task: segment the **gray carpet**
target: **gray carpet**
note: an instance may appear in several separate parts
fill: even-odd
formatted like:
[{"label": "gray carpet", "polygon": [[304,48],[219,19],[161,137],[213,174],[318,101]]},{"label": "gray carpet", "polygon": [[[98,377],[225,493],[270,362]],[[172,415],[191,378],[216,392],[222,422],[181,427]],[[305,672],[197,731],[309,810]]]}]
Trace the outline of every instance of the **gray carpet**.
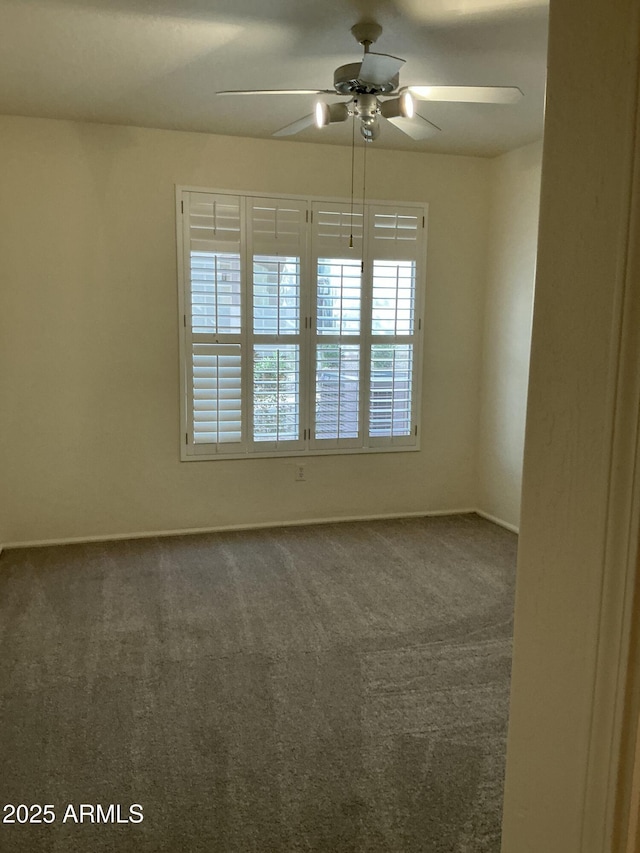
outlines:
[{"label": "gray carpet", "polygon": [[[0,804],[53,804],[56,818],[51,825],[0,824],[0,850],[7,853],[139,853],[298,853],[414,853],[498,853],[509,683],[516,536],[473,515],[277,529],[9,551],[0,557]],[[127,819],[132,802],[144,806],[143,823],[107,823],[75,822],[66,806],[82,804],[121,805],[121,819]]]}]

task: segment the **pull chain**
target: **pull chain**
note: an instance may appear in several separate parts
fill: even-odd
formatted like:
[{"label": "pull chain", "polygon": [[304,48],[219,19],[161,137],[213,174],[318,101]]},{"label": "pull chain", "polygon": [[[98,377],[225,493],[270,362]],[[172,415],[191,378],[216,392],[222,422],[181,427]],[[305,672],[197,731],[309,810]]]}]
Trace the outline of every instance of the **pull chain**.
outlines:
[{"label": "pull chain", "polygon": [[362,199],[362,214],[364,218],[365,193],[366,187],[366,176],[367,154],[367,149],[370,143],[365,140],[364,144],[363,159],[363,176]]},{"label": "pull chain", "polygon": [[350,229],[349,248],[353,249],[353,217],[354,195],[355,156],[355,112],[352,121],[351,172],[351,193],[350,216]]}]

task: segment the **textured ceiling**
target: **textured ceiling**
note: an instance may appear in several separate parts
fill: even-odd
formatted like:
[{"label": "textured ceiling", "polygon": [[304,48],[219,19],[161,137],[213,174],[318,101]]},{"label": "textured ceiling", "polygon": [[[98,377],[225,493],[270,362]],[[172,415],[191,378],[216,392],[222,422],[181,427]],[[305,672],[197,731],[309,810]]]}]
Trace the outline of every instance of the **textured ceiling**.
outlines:
[{"label": "textured ceiling", "polygon": [[[542,0],[259,0],[0,0],[0,113],[70,119],[267,138],[279,128],[312,111],[315,97],[306,95],[232,98],[215,97],[216,90],[242,88],[331,88],[335,66],[360,60],[363,51],[350,34],[351,25],[363,19],[376,20],[384,30],[374,50],[405,58],[401,84],[517,85],[526,95],[515,105],[452,104],[419,102],[418,112],[443,129],[434,139],[414,142],[386,122],[376,147],[492,156],[542,137],[548,5]],[[350,122],[319,130],[312,126],[291,140],[351,144]]]}]

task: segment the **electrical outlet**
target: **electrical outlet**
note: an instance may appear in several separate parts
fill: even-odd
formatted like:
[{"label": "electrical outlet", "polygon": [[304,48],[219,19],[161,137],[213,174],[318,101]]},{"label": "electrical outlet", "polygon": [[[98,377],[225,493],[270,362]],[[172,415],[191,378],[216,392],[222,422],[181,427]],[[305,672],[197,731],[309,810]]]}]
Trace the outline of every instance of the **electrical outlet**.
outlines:
[{"label": "electrical outlet", "polygon": [[297,464],[295,468],[295,482],[302,482],[306,480],[305,468],[304,464]]}]

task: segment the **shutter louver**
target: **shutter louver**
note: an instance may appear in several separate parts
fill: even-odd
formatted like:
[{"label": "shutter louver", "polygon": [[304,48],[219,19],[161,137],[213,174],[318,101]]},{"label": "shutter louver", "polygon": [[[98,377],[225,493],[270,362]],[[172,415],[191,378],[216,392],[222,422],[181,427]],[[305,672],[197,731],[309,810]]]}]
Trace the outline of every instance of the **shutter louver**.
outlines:
[{"label": "shutter louver", "polygon": [[354,439],[358,437],[359,431],[360,365],[360,346],[331,344],[322,344],[317,347],[316,360],[315,438],[327,440]]},{"label": "shutter louver", "polygon": [[322,335],[360,335],[361,304],[361,264],[359,260],[329,258],[317,258],[317,283],[316,302],[317,334]]},{"label": "shutter louver", "polygon": [[268,335],[297,335],[300,330],[300,257],[284,257],[264,255],[253,255],[253,330],[255,334]]},{"label": "shutter louver", "polygon": [[191,261],[192,329],[195,333],[200,332],[216,334],[239,334],[241,330],[241,285],[240,254],[191,252]]},{"label": "shutter louver", "polygon": [[318,202],[313,204],[314,242],[314,252],[317,257],[328,257],[341,258],[350,257],[358,260],[362,260],[364,226],[362,208],[361,204],[352,206],[348,204],[331,202],[323,203]]},{"label": "shutter louver", "polygon": [[372,335],[392,335],[396,336],[413,334],[415,313],[415,261],[405,261],[373,260],[372,324]]},{"label": "shutter louver", "polygon": [[370,212],[371,220],[370,234],[371,242],[371,253],[375,259],[398,260],[415,259],[417,250],[418,236],[421,231],[421,221],[414,210],[395,207],[391,210],[380,206],[374,206]]},{"label": "shutter louver", "polygon": [[240,268],[241,228],[240,197],[209,194],[189,193],[189,232],[192,329],[194,333],[237,334],[241,333],[241,272]]},{"label": "shutter louver", "polygon": [[274,255],[299,257],[304,252],[307,205],[288,200],[255,198],[250,200],[249,222],[250,226],[252,251],[254,255]]},{"label": "shutter louver", "polygon": [[241,349],[238,345],[193,344],[193,439],[195,444],[207,443],[218,444],[240,443],[242,438]]},{"label": "shutter louver", "polygon": [[300,260],[306,245],[306,205],[277,199],[251,199],[249,211],[250,223],[250,242],[253,261],[253,330],[255,335],[297,335],[300,331]]},{"label": "shutter louver", "polygon": [[241,239],[240,197],[196,192],[189,194],[189,219],[190,251],[215,253],[216,252],[239,252]]},{"label": "shutter louver", "polygon": [[413,345],[377,345],[372,346],[371,357],[371,387],[369,405],[369,437],[374,438],[384,437],[391,439],[399,437],[410,437],[412,433],[412,395]]},{"label": "shutter louver", "polygon": [[295,441],[299,439],[300,391],[300,370],[299,347],[295,345],[274,346],[270,345],[255,345],[254,349],[253,418],[253,438],[256,443],[270,442],[277,444],[284,441]]}]

